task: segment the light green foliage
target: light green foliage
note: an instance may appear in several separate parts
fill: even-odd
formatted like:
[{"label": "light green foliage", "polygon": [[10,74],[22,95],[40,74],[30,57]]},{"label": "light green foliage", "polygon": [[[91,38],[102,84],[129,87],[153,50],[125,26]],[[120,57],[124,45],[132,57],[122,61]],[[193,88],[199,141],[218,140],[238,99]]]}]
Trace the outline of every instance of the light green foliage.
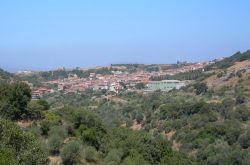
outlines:
[{"label": "light green foliage", "polygon": [[106,157],[104,159],[102,164],[104,165],[108,164],[106,165],[113,165],[120,164],[120,163],[122,159],[123,154],[121,149],[114,149],[110,150]]},{"label": "light green foliage", "polygon": [[59,151],[63,145],[64,140],[63,137],[62,137],[58,135],[53,135],[49,137],[48,142],[48,146],[51,153],[51,154],[55,155],[53,154],[58,154],[59,152]]},{"label": "light green foliage", "polygon": [[36,102],[43,107],[43,110],[49,110],[50,108],[50,107],[49,103],[45,100],[40,99]]},{"label": "light green foliage", "polygon": [[30,126],[25,129],[26,131],[31,133],[37,138],[41,138],[41,131],[39,127],[36,123],[32,123]]},{"label": "light green foliage", "polygon": [[134,152],[130,154],[131,155],[127,157],[122,164],[123,165],[137,165],[141,164],[146,165],[150,165],[149,162],[146,161],[143,157],[143,156],[136,152]]},{"label": "light green foliage", "polygon": [[1,120],[0,121],[0,137],[1,145],[5,146],[6,149],[3,151],[5,151],[6,161],[13,161],[13,155],[9,154],[8,151],[12,151],[14,153],[15,157],[15,162],[18,162],[18,164],[29,165],[37,164],[40,165],[45,164],[47,160],[47,151],[44,144],[40,141],[30,134],[26,133],[18,128],[15,124],[9,121]]},{"label": "light green foliage", "polygon": [[3,145],[0,145],[0,164],[3,165],[13,165],[17,164],[16,159],[14,153],[14,151],[7,147]]},{"label": "light green foliage", "polygon": [[54,126],[50,128],[49,132],[49,136],[53,136],[56,135],[60,136],[62,138],[66,138],[67,137],[67,133],[64,127],[60,126]]},{"label": "light green foliage", "polygon": [[85,148],[84,146],[84,156],[87,161],[90,162],[96,163],[98,160],[98,154],[95,148],[90,146],[86,146]]}]

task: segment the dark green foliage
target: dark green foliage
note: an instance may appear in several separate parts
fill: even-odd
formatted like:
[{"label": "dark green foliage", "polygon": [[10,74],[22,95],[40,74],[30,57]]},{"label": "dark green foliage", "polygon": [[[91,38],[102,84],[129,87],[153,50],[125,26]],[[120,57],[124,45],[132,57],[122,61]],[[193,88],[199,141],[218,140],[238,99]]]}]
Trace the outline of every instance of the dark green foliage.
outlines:
[{"label": "dark green foliage", "polygon": [[61,155],[61,156],[63,160],[63,164],[66,165],[72,165],[80,162],[81,158],[81,156],[82,148],[80,143],[76,141],[72,141],[68,143],[62,148]]},{"label": "dark green foliage", "polygon": [[143,83],[137,83],[135,86],[136,89],[144,89],[145,88],[145,84]]},{"label": "dark green foliage", "polygon": [[143,121],[144,116],[141,114],[137,114],[136,116],[136,120],[139,124],[140,123]]},{"label": "dark green foliage", "polygon": [[40,99],[36,101],[38,105],[39,104],[41,107],[42,105],[42,110],[49,110],[50,109],[50,105],[49,104],[46,100]]},{"label": "dark green foliage", "polygon": [[205,149],[198,153],[198,159],[202,161],[204,165],[205,164],[212,165],[219,164],[226,165],[230,164],[234,165],[243,164],[242,160],[244,160],[247,155],[248,157],[247,152],[244,152],[237,148],[231,148],[228,144],[223,141],[216,141],[216,143],[210,145]]},{"label": "dark green foliage", "polygon": [[240,95],[236,97],[236,105],[241,104],[243,104],[244,103],[246,99],[245,96],[241,95]]},{"label": "dark green foliage", "polygon": [[[171,158],[175,157],[175,154],[171,149],[169,142],[165,139],[158,137],[160,138],[155,138],[145,133],[141,132],[134,132],[128,129],[122,128],[115,128],[117,129],[113,129],[108,135],[108,138],[104,146],[102,146],[102,150],[106,151],[107,150],[118,148],[119,150],[120,148],[119,153],[123,155],[124,161],[125,164],[135,162],[142,162],[148,164],[156,164],[160,162],[163,157],[167,156]],[[181,158],[180,161],[184,161],[185,157],[184,155],[182,160]]]},{"label": "dark green foliage", "polygon": [[184,157],[183,156],[183,155],[179,153],[175,153],[175,155],[173,156],[166,156],[162,158],[160,164],[163,165],[185,165],[189,164],[190,165],[194,164],[193,162],[188,159]]},{"label": "dark green foliage", "polygon": [[167,80],[197,80],[197,79],[201,80],[211,75],[211,73],[206,73],[201,70],[195,70],[191,71],[183,73],[179,73],[174,75],[170,75],[160,76],[153,77],[150,79],[154,81]]},{"label": "dark green foliage", "polygon": [[31,91],[28,85],[24,83],[16,83],[12,84],[0,84],[0,115],[3,117],[11,119],[16,119],[27,118],[29,117],[29,113],[27,109],[27,106],[30,101],[31,97]]},{"label": "dark green foliage", "polygon": [[96,148],[97,149],[99,149],[100,145],[100,141],[97,130],[94,128],[89,128],[84,125],[81,125],[78,130],[78,131],[80,135],[81,140],[86,144],[90,145]]},{"label": "dark green foliage", "polygon": [[146,71],[151,72],[158,72],[159,70],[159,66],[155,65],[146,65],[145,68]]},{"label": "dark green foliage", "polygon": [[119,82],[119,84],[124,88],[122,89],[127,89],[127,87],[125,83],[123,82]]},{"label": "dark green foliage", "polygon": [[162,106],[161,105],[160,118],[163,119],[177,119],[181,117],[182,116],[187,116],[192,115],[198,113],[203,113],[207,112],[209,108],[206,103],[202,102],[184,102],[182,103],[174,103]]},{"label": "dark green foliage", "polygon": [[195,91],[196,89],[196,94],[198,95],[203,94],[207,92],[208,88],[206,83],[196,83],[194,86]]},{"label": "dark green foliage", "polygon": [[123,165],[137,165],[141,164],[146,165],[150,165],[150,163],[144,159],[142,155],[135,151],[133,151],[124,161],[122,164]]},{"label": "dark green foliage", "polygon": [[27,112],[26,116],[30,119],[41,119],[43,118],[42,111],[44,108],[43,106],[39,104],[35,101],[31,101],[28,105],[27,108]]},{"label": "dark green foliage", "polygon": [[44,119],[41,123],[41,127],[40,127],[42,135],[48,135],[49,129],[50,131],[50,126],[51,126],[49,121],[45,120]]},{"label": "dark green foliage", "polygon": [[250,112],[248,108],[244,105],[241,105],[237,107],[235,111],[235,114],[234,114],[236,118],[240,120],[241,121],[246,121],[250,120]]},{"label": "dark green foliage", "polygon": [[241,69],[243,70],[240,70],[236,72],[236,76],[238,76],[240,78],[244,75],[242,74],[246,72],[246,69]]},{"label": "dark green foliage", "polygon": [[106,131],[102,122],[102,121],[99,116],[92,112],[86,111],[88,110],[74,108],[70,107],[66,107],[61,109],[60,109],[55,113],[57,113],[63,117],[66,121],[71,123],[73,124],[72,131],[73,132],[81,139],[83,143],[90,145],[96,148],[97,149],[99,149],[101,143],[102,137],[103,136],[104,136]]},{"label": "dark green foliage", "polygon": [[224,75],[223,72],[221,72],[217,74],[217,77],[220,78]]},{"label": "dark green foliage", "polygon": [[250,147],[250,131],[248,131],[240,135],[238,141],[241,146],[243,149],[248,149],[246,148]]}]

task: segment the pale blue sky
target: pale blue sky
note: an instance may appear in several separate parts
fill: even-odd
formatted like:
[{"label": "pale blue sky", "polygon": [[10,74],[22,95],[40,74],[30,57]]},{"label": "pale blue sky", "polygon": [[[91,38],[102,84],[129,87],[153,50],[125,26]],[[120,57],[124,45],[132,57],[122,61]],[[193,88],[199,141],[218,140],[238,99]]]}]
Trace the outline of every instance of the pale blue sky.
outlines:
[{"label": "pale blue sky", "polygon": [[244,51],[250,49],[250,14],[249,10],[250,0],[23,0],[2,0],[0,4],[0,68],[11,70],[19,70],[30,69],[34,70],[43,69],[51,69],[61,66],[72,67],[85,66],[108,65],[112,63],[173,63],[178,60],[182,61],[186,60],[197,61],[231,55],[237,51]]}]

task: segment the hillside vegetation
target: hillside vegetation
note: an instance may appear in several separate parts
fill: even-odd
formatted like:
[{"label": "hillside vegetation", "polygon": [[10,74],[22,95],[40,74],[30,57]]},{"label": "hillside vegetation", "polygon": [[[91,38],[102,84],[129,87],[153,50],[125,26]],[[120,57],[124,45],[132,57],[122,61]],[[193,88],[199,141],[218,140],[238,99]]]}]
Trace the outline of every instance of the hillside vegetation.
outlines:
[{"label": "hillside vegetation", "polygon": [[0,68],[0,82],[9,82],[13,80],[15,79],[13,78],[16,78],[14,75],[8,72],[7,72]]},{"label": "hillside vegetation", "polygon": [[214,69],[223,69],[227,68],[231,66],[236,62],[242,62],[240,61],[250,60],[250,50],[245,52],[244,53],[238,52],[233,55],[222,60],[214,63],[214,64],[207,67],[206,69],[209,70],[213,68]]},{"label": "hillside vegetation", "polygon": [[249,165],[250,158],[250,68],[249,52],[239,53],[208,66],[205,71],[183,73],[172,76],[178,79],[190,79],[194,82],[179,90],[173,90],[169,92],[156,91],[152,93],[124,91],[118,94],[111,95],[106,90],[100,91],[87,90],[80,94],[73,94],[49,95],[39,100],[31,100],[30,88],[25,84],[19,82],[13,83],[0,83],[0,139],[1,143],[0,152],[0,164],[63,164],[67,165],[80,164],[103,165],[136,165],[140,164],[151,165],[187,165],[191,164],[224,165]]}]

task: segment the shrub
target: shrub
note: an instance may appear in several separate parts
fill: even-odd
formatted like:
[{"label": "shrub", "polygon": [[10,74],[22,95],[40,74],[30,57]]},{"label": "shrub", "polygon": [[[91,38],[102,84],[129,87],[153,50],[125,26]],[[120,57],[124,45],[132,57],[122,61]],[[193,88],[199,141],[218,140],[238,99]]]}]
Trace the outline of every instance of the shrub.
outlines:
[{"label": "shrub", "polygon": [[120,164],[123,154],[121,150],[116,149],[112,149],[105,158],[103,162],[103,164],[112,164],[117,165],[115,164]]},{"label": "shrub", "polygon": [[61,126],[55,126],[51,127],[51,128],[48,134],[50,135],[48,136],[54,136],[55,135],[59,136],[63,138],[66,138],[67,137],[67,133],[65,129]]},{"label": "shrub", "polygon": [[42,110],[49,110],[50,106],[46,100],[40,99],[41,100],[37,100],[37,102],[42,108]]},{"label": "shrub", "polygon": [[15,119],[13,120],[29,117],[27,113],[27,106],[31,99],[31,91],[28,85],[24,83],[22,83],[18,82],[20,83],[8,84],[0,84],[0,100],[1,104],[0,109],[0,115],[3,117],[10,119]]},{"label": "shrub", "polygon": [[238,141],[241,146],[243,149],[247,149],[250,145],[250,131],[246,132],[244,134],[240,135]]},{"label": "shrub", "polygon": [[217,74],[217,77],[220,78],[223,76],[223,72],[221,72]]},{"label": "shrub", "polygon": [[57,135],[51,135],[53,136],[49,137],[48,142],[48,146],[51,153],[51,154],[55,155],[53,154],[58,154],[59,152],[59,151],[63,145],[63,142],[64,140],[61,136]]},{"label": "shrub", "polygon": [[194,86],[195,91],[196,89],[196,94],[198,95],[203,94],[207,92],[208,88],[206,83],[196,83]]},{"label": "shrub", "polygon": [[122,164],[123,165],[149,165],[150,163],[146,161],[143,157],[143,156],[136,152],[134,153],[132,153],[127,157],[126,158]]},{"label": "shrub", "polygon": [[98,154],[95,148],[90,146],[89,146],[85,148],[84,153],[85,158],[88,162],[92,162],[96,163],[98,160]]},{"label": "shrub", "polygon": [[[1,120],[0,118],[0,137],[1,145],[0,149],[1,151],[0,157],[0,161],[4,160],[6,158],[6,161],[12,162],[13,156],[14,156],[15,161],[19,164],[31,165],[38,164],[46,164],[48,154],[44,144],[40,141],[38,140],[32,135],[23,131],[17,126],[13,123],[9,121]],[[12,151],[13,155],[9,153]],[[4,156],[5,158],[1,158],[1,156]],[[4,147],[2,149],[2,146],[6,146]]]},{"label": "shrub", "polygon": [[246,99],[245,96],[241,95],[240,95],[236,97],[236,105],[243,104],[244,103]]},{"label": "shrub", "polygon": [[64,165],[72,165],[80,162],[81,158],[81,152],[82,148],[80,143],[76,141],[71,141],[62,148],[61,155],[63,162]]},{"label": "shrub", "polygon": [[12,165],[17,164],[13,150],[10,149],[5,146],[1,145],[0,146],[0,164],[3,165]]},{"label": "shrub", "polygon": [[235,118],[236,118],[240,120],[241,121],[246,121],[250,119],[250,112],[246,106],[244,105],[240,105],[236,108],[235,112],[235,116],[234,114]]},{"label": "shrub", "polygon": [[41,128],[40,126],[41,132],[42,135],[46,135],[47,136],[50,129],[50,125],[49,121],[45,120],[44,119],[41,123]]},{"label": "shrub", "polygon": [[29,126],[26,130],[31,133],[36,137],[39,138],[41,137],[41,131],[39,127],[38,127],[36,123],[33,123],[33,124]]}]

